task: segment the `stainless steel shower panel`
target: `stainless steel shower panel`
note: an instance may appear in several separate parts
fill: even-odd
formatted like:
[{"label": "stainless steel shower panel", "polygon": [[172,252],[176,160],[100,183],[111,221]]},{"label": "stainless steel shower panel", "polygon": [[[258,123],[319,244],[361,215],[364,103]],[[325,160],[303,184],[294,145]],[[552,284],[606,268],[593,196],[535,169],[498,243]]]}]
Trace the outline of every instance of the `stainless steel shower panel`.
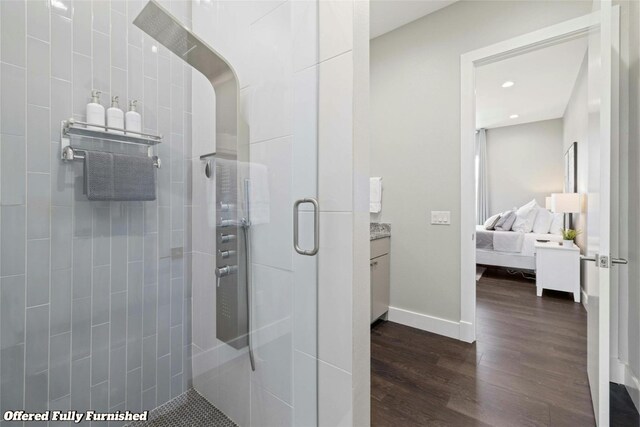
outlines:
[{"label": "stainless steel shower panel", "polygon": [[216,103],[216,157],[207,158],[208,175],[206,179],[213,175],[211,169],[215,169],[216,189],[216,217],[218,221],[214,237],[217,242],[216,272],[218,276],[216,282],[216,337],[238,349],[248,345],[248,312],[247,281],[245,263],[246,250],[243,239],[236,239],[244,213],[237,208],[239,196],[242,191],[237,165],[239,161],[248,162],[248,130],[239,113],[239,85],[237,75],[231,66],[217,52],[196,36],[169,12],[155,1],[150,0],[134,21],[135,25],[205,76],[214,88]]},{"label": "stainless steel shower panel", "polygon": [[[218,278],[216,289],[216,337],[220,340],[229,344],[236,348],[241,348],[248,345],[248,333],[249,328],[248,317],[247,280],[245,265],[246,250],[243,240],[235,239],[221,240],[217,242],[216,271]],[[241,224],[242,211],[235,209],[238,205],[239,183],[237,161],[227,154],[219,154],[215,160],[216,198],[216,216],[217,220],[216,235],[236,236],[242,232],[240,228]]]}]

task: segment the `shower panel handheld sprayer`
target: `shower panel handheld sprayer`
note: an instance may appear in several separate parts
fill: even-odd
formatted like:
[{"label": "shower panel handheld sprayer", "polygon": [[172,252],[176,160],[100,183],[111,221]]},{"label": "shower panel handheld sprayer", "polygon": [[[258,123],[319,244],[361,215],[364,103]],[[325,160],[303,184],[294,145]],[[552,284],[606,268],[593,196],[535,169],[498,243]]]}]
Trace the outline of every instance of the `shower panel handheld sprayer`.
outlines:
[{"label": "shower panel handheld sprayer", "polygon": [[[219,219],[214,236],[218,236],[218,252],[216,258],[216,337],[238,350],[248,346],[252,369],[255,369],[251,336],[251,292],[250,225],[248,209],[242,217],[237,209],[240,192],[245,192],[245,208],[248,208],[249,182],[244,182],[244,189],[239,184],[242,178],[237,163],[249,161],[248,129],[239,112],[239,85],[236,72],[226,60],[187,28],[168,11],[154,0],[150,0],[134,20],[135,25],[205,76],[212,86],[215,94],[216,152],[200,156],[205,162],[205,174],[208,179],[215,179],[215,199],[220,202],[216,207],[215,217]],[[242,242],[237,239],[238,231],[243,233]]]},{"label": "shower panel handheld sprayer", "polygon": [[248,348],[250,363],[252,371],[255,371],[255,364],[252,339],[252,318],[251,314],[252,296],[252,282],[250,240],[250,229],[251,225],[250,218],[250,180],[245,178],[244,185],[245,217],[242,218],[241,223],[241,227],[243,232],[245,252],[246,291],[247,310],[248,318]]}]

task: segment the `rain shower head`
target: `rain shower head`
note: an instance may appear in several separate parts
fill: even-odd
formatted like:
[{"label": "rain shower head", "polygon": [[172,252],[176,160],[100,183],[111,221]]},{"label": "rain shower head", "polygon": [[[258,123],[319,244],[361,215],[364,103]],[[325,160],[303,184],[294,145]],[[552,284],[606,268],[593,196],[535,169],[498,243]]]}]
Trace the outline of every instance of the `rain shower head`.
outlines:
[{"label": "rain shower head", "polygon": [[150,0],[132,23],[204,75],[215,87],[232,79],[238,80],[231,66],[212,48],[195,35],[168,11],[154,0]]},{"label": "rain shower head", "polygon": [[132,23],[187,63],[206,78],[212,84],[215,94],[216,109],[215,113],[216,139],[216,146],[215,150],[218,156],[231,160],[248,160],[248,128],[238,109],[239,103],[239,81],[236,72],[227,61],[210,46],[198,37],[167,10],[154,0],[149,0]]}]

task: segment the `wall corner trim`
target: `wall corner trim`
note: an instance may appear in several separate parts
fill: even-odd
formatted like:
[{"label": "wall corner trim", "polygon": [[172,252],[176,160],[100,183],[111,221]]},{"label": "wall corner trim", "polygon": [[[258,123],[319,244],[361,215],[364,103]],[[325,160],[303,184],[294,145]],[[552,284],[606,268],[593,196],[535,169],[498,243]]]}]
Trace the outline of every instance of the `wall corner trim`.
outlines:
[{"label": "wall corner trim", "polygon": [[581,289],[581,302],[587,312],[588,310],[588,295],[584,289]]},{"label": "wall corner trim", "polygon": [[624,385],[626,388],[637,410],[640,411],[640,380],[634,373],[629,364],[616,357],[610,357],[610,381],[614,383]]},{"label": "wall corner trim", "polygon": [[473,343],[475,340],[475,327],[473,323],[461,320],[459,323],[459,340],[469,343]]},{"label": "wall corner trim", "polygon": [[640,380],[634,373],[628,364],[625,364],[625,372],[624,383],[631,398],[637,410],[640,412]]}]

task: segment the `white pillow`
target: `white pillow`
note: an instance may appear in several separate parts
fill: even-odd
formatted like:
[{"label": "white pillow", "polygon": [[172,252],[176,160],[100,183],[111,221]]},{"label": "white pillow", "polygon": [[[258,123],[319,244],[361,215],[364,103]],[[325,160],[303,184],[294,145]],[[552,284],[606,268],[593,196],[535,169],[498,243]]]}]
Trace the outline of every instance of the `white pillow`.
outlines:
[{"label": "white pillow", "polygon": [[534,198],[532,201],[526,204],[519,208],[516,212],[516,220],[512,228],[513,231],[527,233],[531,232],[538,212],[538,204]]},{"label": "white pillow", "polygon": [[553,214],[548,210],[544,208],[539,207],[537,215],[534,224],[533,228],[533,232],[539,234],[545,234],[549,233],[553,219]]},{"label": "white pillow", "polygon": [[558,234],[558,235],[562,234],[562,230],[564,227],[564,214],[560,213],[554,213],[553,215],[553,219],[550,228],[549,233],[552,234]]},{"label": "white pillow", "polygon": [[500,231],[510,231],[516,219],[515,210],[511,210],[503,213],[495,225],[494,229]]},{"label": "white pillow", "polygon": [[484,224],[484,228],[487,230],[493,230],[497,222],[501,216],[500,212],[499,214],[494,215],[487,219]]}]

